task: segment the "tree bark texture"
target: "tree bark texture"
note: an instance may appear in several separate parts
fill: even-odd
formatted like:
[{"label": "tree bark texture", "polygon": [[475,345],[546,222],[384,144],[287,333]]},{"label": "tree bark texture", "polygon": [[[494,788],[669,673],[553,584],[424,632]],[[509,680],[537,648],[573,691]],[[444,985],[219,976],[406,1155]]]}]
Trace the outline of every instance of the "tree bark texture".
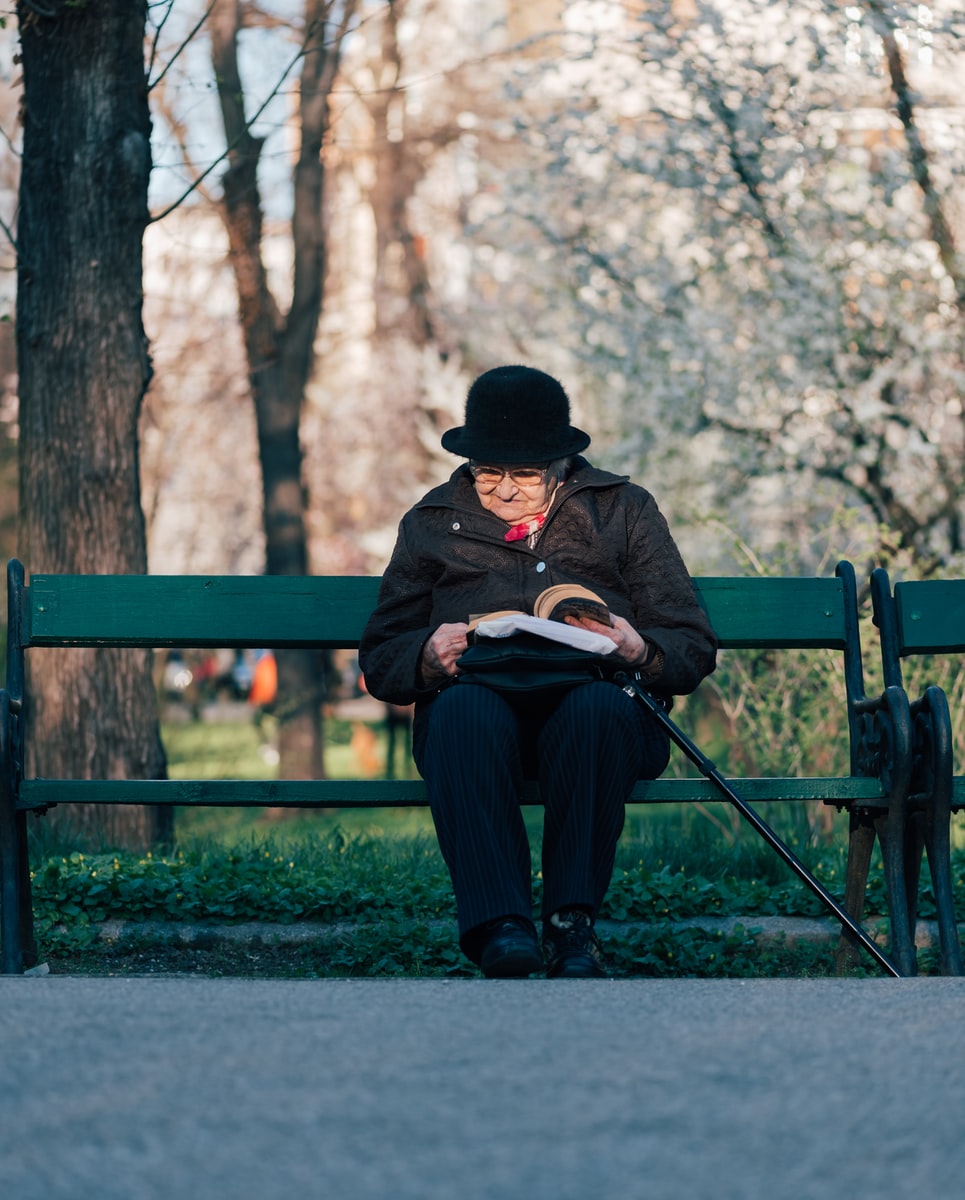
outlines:
[{"label": "tree bark texture", "polygon": [[[146,224],[151,130],[143,52],[147,0],[102,0],[92,6],[18,4],[22,46],[24,139],[18,236],[17,340],[20,402],[20,554],[29,573],[143,573],[147,570],[144,520],[140,502],[137,419],[152,370],[142,320],[142,236]],[[53,777],[162,777],[166,772],[149,651],[79,650],[45,650],[28,663],[30,773]],[[91,841],[142,849],[171,833],[169,810],[86,807],[69,812],[71,828]]]},{"label": "tree bark texture", "polygon": [[376,339],[398,334],[419,348],[435,342],[435,333],[429,307],[430,286],[424,249],[410,226],[408,207],[422,176],[422,162],[405,135],[405,91],[398,86],[403,71],[397,27],[405,15],[405,0],[388,0],[382,15],[381,62],[384,79],[390,80],[366,98],[374,126],[373,149],[376,165],[373,182],[368,194],[376,225],[376,272],[374,284]]},{"label": "tree bark texture", "polygon": [[[306,0],[303,56],[299,96],[300,151],[294,170],[293,277],[290,307],[284,317],[270,288],[262,251],[263,210],[257,175],[262,143],[248,128],[244,106],[244,88],[237,61],[237,42],[243,19],[241,0],[216,0],[210,19],[212,55],[228,149],[228,167],[223,177],[223,217],[228,236],[256,419],[262,472],[267,574],[303,575],[308,572],[306,521],[307,498],[303,477],[300,420],[306,385],[314,364],[314,345],[322,304],[325,261],[323,198],[325,174],[322,147],[329,123],[329,96],[337,70],[341,42],[355,3],[334,4],[329,0]],[[323,773],[321,703],[324,697],[324,664],[317,653],[290,650],[277,653],[280,773],[283,778],[320,777]],[[328,20],[337,11],[338,22]]]}]

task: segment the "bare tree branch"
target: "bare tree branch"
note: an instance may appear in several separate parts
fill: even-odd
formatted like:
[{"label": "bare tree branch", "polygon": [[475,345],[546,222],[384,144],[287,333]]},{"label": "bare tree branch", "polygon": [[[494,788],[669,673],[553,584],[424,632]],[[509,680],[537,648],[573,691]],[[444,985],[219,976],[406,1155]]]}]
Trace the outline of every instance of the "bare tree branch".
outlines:
[{"label": "bare tree branch", "polygon": [[[200,18],[176,50],[159,75],[153,80],[149,81],[148,86],[149,91],[161,81],[181,54],[191,42],[206,22],[217,0],[209,0],[209,4]],[[158,28],[157,35],[158,37],[164,24],[163,20]],[[151,63],[154,61],[154,47],[152,47]]]},{"label": "bare tree branch", "polygon": [[0,217],[0,229],[8,240],[15,254],[16,254],[18,249],[17,242],[12,230],[4,220]]},{"label": "bare tree branch", "polygon": [[[237,105],[232,106],[236,112],[232,119],[236,137],[242,140],[250,136],[250,130],[277,95],[292,72],[305,55],[307,44],[304,40],[273,86],[250,118],[245,119],[243,102],[240,111],[240,119],[237,115]],[[225,150],[208,165],[185,190],[180,196],[160,212],[149,219],[152,223],[162,220],[171,212],[177,208],[199,187],[202,182],[230,157],[232,152],[241,143],[229,139]],[[206,21],[217,6],[219,0],[211,0],[205,15]],[[243,100],[243,93],[240,89],[240,75],[235,61],[235,75],[239,90],[236,95]],[[222,90],[219,82],[219,92]]]},{"label": "bare tree branch", "polygon": [[915,95],[908,81],[903,57],[895,35],[894,25],[887,6],[879,0],[866,0],[874,23],[882,40],[898,114],[906,136],[913,175],[923,195],[925,212],[929,220],[932,238],[938,249],[941,261],[954,285],[959,307],[965,311],[965,265],[956,245],[954,233],[945,214],[942,198],[935,188],[931,173],[929,158],[917,121],[915,107]]},{"label": "bare tree branch", "polygon": [[741,148],[736,114],[726,103],[716,86],[712,85],[708,94],[708,102],[724,128],[728,153],[732,167],[754,205],[763,230],[779,252],[787,252],[787,240],[769,214],[762,187],[763,178],[758,155]]},{"label": "bare tree branch", "polygon": [[154,111],[163,118],[168,127],[168,132],[177,145],[182,163],[188,176],[192,179],[191,190],[197,190],[207,202],[213,205],[217,203],[214,197],[204,185],[204,178],[211,172],[204,171],[194,162],[189,147],[189,133],[188,126],[168,101],[166,81],[161,80],[153,98]]}]

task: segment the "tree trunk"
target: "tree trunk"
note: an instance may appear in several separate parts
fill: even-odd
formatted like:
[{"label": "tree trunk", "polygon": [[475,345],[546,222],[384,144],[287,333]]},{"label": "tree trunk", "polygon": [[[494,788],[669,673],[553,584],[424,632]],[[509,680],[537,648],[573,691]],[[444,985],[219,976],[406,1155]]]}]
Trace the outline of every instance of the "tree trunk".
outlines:
[{"label": "tree trunk", "polygon": [[[22,43],[24,136],[18,238],[17,336],[20,404],[20,554],[29,572],[145,573],[146,547],[138,468],[138,416],[152,369],[142,322],[142,236],[147,220],[147,190],[150,167],[150,124],[143,54],[146,0],[104,0],[96,5],[49,4],[40,17],[32,4],[18,4]],[[166,771],[149,651],[48,651],[29,675],[31,773],[53,777],[162,777]],[[171,832],[169,810],[90,807],[71,810],[72,826],[93,842],[143,849]]]},{"label": "tree trunk", "polygon": [[366,99],[374,127],[372,151],[376,167],[368,195],[376,225],[376,257],[374,286],[376,342],[398,335],[419,349],[436,341],[429,305],[430,286],[424,250],[411,228],[407,209],[422,175],[421,157],[412,149],[405,126],[406,91],[401,85],[402,61],[397,28],[405,16],[405,0],[390,0],[382,14],[381,60],[382,76],[387,82]]}]

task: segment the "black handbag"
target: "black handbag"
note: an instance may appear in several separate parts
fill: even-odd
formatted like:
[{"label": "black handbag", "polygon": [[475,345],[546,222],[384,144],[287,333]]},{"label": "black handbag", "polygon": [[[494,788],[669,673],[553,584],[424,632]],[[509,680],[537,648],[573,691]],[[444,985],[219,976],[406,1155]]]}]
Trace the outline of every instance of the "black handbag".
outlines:
[{"label": "black handbag", "polygon": [[531,634],[519,633],[508,637],[494,638],[477,638],[456,662],[460,675],[498,691],[520,693],[567,689],[597,680],[609,678],[607,657],[581,650]]}]

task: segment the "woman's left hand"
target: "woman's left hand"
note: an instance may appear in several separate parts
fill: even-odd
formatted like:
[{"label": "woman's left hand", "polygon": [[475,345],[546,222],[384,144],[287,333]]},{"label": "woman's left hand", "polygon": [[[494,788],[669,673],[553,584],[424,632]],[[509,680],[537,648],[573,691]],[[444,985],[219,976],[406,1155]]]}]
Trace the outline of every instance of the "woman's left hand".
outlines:
[{"label": "woman's left hand", "polygon": [[607,636],[616,644],[617,649],[610,657],[617,659],[630,666],[639,666],[647,656],[648,644],[626,619],[613,614],[611,627],[590,619],[580,619],[570,616],[565,618],[567,624]]}]

